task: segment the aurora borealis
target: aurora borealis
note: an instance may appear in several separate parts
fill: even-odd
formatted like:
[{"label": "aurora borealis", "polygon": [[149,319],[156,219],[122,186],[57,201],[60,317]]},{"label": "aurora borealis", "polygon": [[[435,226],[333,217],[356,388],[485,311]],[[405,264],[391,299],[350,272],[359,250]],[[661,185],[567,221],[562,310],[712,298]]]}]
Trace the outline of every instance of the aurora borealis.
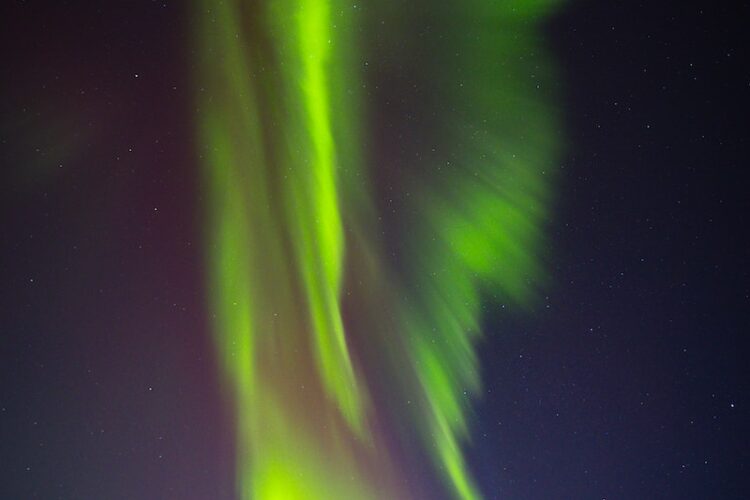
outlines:
[{"label": "aurora borealis", "polygon": [[750,409],[748,392],[750,199],[747,195],[748,31],[750,4],[719,2],[622,2],[591,0],[342,1],[334,0],[110,0],[103,2],[38,0],[1,3],[0,125],[0,500],[122,500],[373,499],[377,500],[750,499],[747,479]]},{"label": "aurora borealis", "polygon": [[[560,130],[546,85],[554,72],[537,41],[537,24],[550,8],[550,2],[458,3],[430,9],[431,25],[440,35],[412,48],[406,34],[419,22],[406,7],[386,3],[361,12],[355,4],[323,0],[202,2],[197,9],[197,115],[208,207],[205,228],[211,303],[218,355],[236,416],[238,495],[244,499],[332,498],[424,498],[430,481],[410,472],[410,462],[429,456],[431,470],[452,498],[481,499],[461,451],[470,434],[470,399],[481,387],[474,347],[481,329],[482,292],[504,297],[518,307],[529,305],[544,276],[541,246],[555,174]],[[382,155],[372,149],[393,137],[373,137],[379,101],[367,84],[390,85],[388,69],[377,65],[378,50],[400,50],[393,60],[407,69],[426,57],[426,67],[405,77],[415,86],[425,87],[424,102],[404,102],[416,112],[433,116],[412,131],[416,140],[404,147],[415,155]],[[381,217],[373,192],[378,182],[393,182],[400,217]],[[373,24],[387,25],[390,47],[373,49],[362,35]],[[414,450],[393,450],[388,441],[404,439],[403,433],[418,435]],[[399,262],[387,255],[384,225],[401,248]],[[412,115],[389,110],[393,121],[410,121]]]}]

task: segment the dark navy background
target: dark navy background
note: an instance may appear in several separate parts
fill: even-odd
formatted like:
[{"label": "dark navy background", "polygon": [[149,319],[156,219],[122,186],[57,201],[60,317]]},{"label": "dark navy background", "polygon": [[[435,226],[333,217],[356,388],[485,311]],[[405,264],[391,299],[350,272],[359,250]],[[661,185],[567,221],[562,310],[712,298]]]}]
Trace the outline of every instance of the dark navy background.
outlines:
[{"label": "dark navy background", "polygon": [[549,28],[549,42],[563,70],[570,149],[564,164],[558,214],[553,227],[554,284],[544,305],[531,317],[517,319],[498,314],[488,326],[493,332],[482,351],[488,394],[479,409],[473,458],[489,498],[540,499],[749,499],[750,423],[748,373],[748,327],[750,323],[750,253],[748,247],[748,150],[750,75],[745,21],[750,18],[748,2],[597,2],[574,2]]}]

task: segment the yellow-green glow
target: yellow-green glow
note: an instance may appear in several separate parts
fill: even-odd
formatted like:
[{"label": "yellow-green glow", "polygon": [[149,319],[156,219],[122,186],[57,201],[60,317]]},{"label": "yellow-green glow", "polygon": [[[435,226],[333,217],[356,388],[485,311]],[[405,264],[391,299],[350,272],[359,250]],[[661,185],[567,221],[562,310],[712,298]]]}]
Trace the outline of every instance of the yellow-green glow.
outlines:
[{"label": "yellow-green glow", "polygon": [[[551,11],[556,0],[469,1],[435,4],[424,21],[421,12],[387,0],[362,7],[339,0],[195,0],[196,103],[203,182],[208,293],[217,355],[235,417],[238,498],[246,499],[401,499],[450,496],[464,500],[482,498],[462,450],[471,433],[470,400],[481,391],[476,350],[485,302],[530,307],[544,278],[542,249],[559,137],[549,84],[554,76],[537,39],[538,20]],[[365,70],[377,76],[379,59],[419,77],[429,89],[421,106],[433,110],[429,130],[418,133],[435,147],[408,155],[395,168],[381,169],[390,156],[371,153],[372,105]],[[397,217],[381,217],[382,206],[374,193],[378,180],[398,192]],[[436,33],[426,53],[410,50],[417,23],[427,22]],[[435,477],[415,477],[409,464],[427,456]],[[389,26],[388,38],[369,46],[365,34],[382,25]],[[385,229],[398,240],[401,253],[394,258],[382,237]],[[392,442],[407,439],[421,451],[392,450]]]},{"label": "yellow-green glow", "polygon": [[[330,31],[329,6],[327,1],[307,0],[300,3],[296,14],[297,33],[295,39],[300,57],[300,73],[301,99],[306,113],[300,134],[309,134],[310,148],[309,158],[305,158],[297,175],[291,178],[293,183],[290,203],[299,203],[290,222],[296,225],[296,233],[293,239],[299,262],[304,263],[302,272],[316,341],[317,357],[325,387],[336,399],[345,416],[354,427],[361,428],[361,402],[347,348],[339,306],[343,253],[342,230],[336,188],[335,152],[331,132],[326,68],[334,34]],[[285,16],[278,24],[287,22]]]}]

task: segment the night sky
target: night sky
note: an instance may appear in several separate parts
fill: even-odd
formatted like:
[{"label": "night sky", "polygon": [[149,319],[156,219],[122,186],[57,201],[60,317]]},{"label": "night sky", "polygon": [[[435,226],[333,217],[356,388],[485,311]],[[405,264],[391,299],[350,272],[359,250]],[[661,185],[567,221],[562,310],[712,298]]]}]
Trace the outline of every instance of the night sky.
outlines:
[{"label": "night sky", "polygon": [[[748,250],[747,141],[750,70],[745,32],[749,3],[570,1],[546,24],[544,41],[557,65],[565,143],[549,232],[550,279],[541,302],[525,312],[490,300],[484,309],[485,335],[479,345],[484,389],[471,418],[472,438],[465,455],[487,499],[748,499],[749,421],[746,332],[750,321],[750,266]],[[186,2],[13,2],[3,4],[0,158],[3,192],[0,202],[2,293],[0,304],[0,497],[10,499],[234,499],[233,435],[214,357],[205,297],[200,209],[202,194],[194,145],[190,20]]]}]

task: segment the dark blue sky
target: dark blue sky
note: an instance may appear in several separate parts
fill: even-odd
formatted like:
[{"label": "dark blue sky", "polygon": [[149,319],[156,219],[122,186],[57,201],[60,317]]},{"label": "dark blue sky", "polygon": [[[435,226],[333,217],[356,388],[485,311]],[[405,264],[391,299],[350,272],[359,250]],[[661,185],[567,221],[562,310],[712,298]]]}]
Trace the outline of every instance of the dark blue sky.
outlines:
[{"label": "dark blue sky", "polygon": [[528,318],[508,318],[500,314],[489,324],[495,332],[482,352],[488,396],[480,407],[474,460],[491,498],[669,499],[748,498],[748,407],[747,330],[750,323],[750,293],[748,244],[747,120],[750,79],[747,44],[741,19],[747,19],[749,6],[683,2],[577,2],[554,20],[548,38],[563,69],[569,144],[554,235],[555,276],[546,306]]}]

